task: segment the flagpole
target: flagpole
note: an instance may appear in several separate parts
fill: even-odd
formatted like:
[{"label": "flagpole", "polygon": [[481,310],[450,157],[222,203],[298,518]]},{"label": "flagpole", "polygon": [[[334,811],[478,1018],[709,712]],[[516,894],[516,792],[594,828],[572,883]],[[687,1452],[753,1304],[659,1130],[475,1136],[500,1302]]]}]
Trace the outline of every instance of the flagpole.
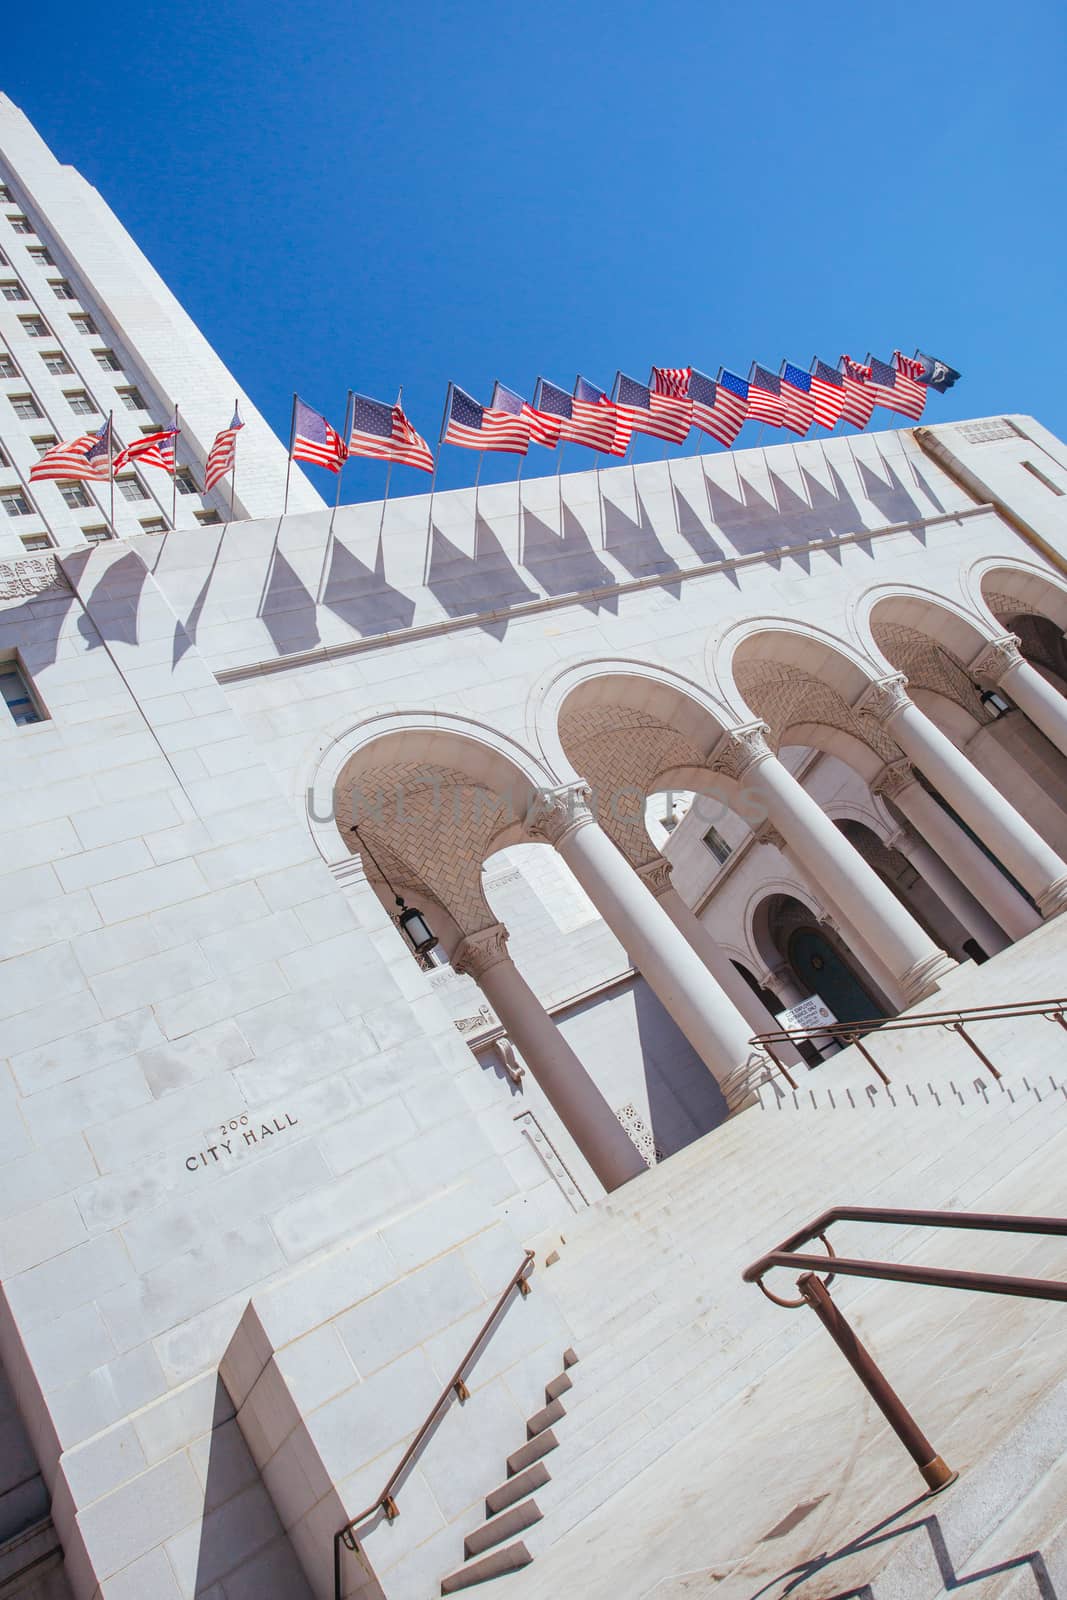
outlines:
[{"label": "flagpole", "polygon": [[[334,543],[334,522],[340,499],[344,466],[348,455],[339,462],[334,505],[332,509],[325,546],[322,567],[316,592],[316,605],[322,605]],[[351,428],[351,416],[353,401],[353,392],[349,389],[347,397],[343,441],[346,451]]]},{"label": "flagpole", "polygon": [[176,525],[177,477],[178,464],[177,460],[178,442],[180,436],[179,425],[179,408],[175,402],[173,425],[176,431],[173,441],[174,467],[172,475],[172,518],[171,525],[173,529]]},{"label": "flagpole", "polygon": [[[236,454],[236,435],[233,440],[234,452],[233,465],[231,471],[230,521],[234,520],[236,469],[237,452]],[[238,408],[239,400],[235,398],[234,414],[235,418],[239,413]]]},{"label": "flagpole", "polygon": [[[390,458],[388,462],[378,535],[379,541],[381,540],[384,528],[384,521],[389,494],[393,461]],[[397,398],[395,404],[395,409],[402,409],[403,385],[398,388]]]},{"label": "flagpole", "polygon": [[450,380],[448,387],[437,446],[435,451],[429,498],[426,555],[424,567],[424,584],[428,582],[432,549],[432,512],[436,478],[447,419],[450,413],[451,401],[454,385]]},{"label": "flagpole", "polygon": [[109,473],[110,485],[110,518],[112,537],[117,537],[115,522],[114,465],[114,443],[113,412],[109,412],[108,421]]},{"label": "flagpole", "polygon": [[287,514],[287,508],[292,464],[295,441],[295,409],[298,396],[294,391],[292,398],[290,439],[282,517]]}]

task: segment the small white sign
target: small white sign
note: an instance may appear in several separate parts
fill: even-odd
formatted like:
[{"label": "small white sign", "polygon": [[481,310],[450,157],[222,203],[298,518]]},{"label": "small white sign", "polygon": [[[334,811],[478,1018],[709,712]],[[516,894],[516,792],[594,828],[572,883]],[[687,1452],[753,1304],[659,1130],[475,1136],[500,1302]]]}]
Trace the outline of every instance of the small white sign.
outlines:
[{"label": "small white sign", "polygon": [[810,995],[777,1015],[777,1020],[783,1029],[810,1029],[823,1025],[834,1023],[837,1019],[819,995]]}]

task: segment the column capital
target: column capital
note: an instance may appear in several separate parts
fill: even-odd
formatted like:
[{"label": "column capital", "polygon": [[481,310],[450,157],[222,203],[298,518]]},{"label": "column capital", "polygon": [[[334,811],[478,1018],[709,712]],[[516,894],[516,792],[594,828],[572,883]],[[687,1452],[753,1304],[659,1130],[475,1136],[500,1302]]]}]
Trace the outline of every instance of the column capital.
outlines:
[{"label": "column capital", "polygon": [[456,948],[452,956],[451,963],[454,972],[463,975],[469,975],[478,982],[489,969],[503,961],[510,960],[508,952],[508,931],[502,924],[496,923],[487,928],[466,936]]},{"label": "column capital", "polygon": [[672,863],[661,855],[637,869],[637,873],[657,900],[672,888]]},{"label": "column capital", "polygon": [[915,772],[910,763],[904,760],[899,760],[885,765],[876,776],[870,786],[872,794],[884,800],[893,800],[904,790],[916,782]]},{"label": "column capital", "polygon": [[595,820],[589,805],[591,790],[589,785],[583,781],[537,791],[528,809],[525,821],[527,834],[533,841],[544,841],[557,848],[568,833]]},{"label": "column capital", "polygon": [[1038,908],[1043,918],[1050,920],[1067,910],[1067,877],[1060,877],[1047,887],[1037,898]]},{"label": "column capital", "polygon": [[787,842],[779,830],[770,821],[766,821],[753,831],[752,838],[757,845],[772,847],[784,853],[787,848]]},{"label": "column capital", "polygon": [[969,677],[982,679],[998,686],[1008,673],[1024,663],[1018,636],[1008,634],[985,645],[967,667]]},{"label": "column capital", "polygon": [[768,725],[762,720],[740,728],[726,731],[714,748],[709,759],[711,769],[739,781],[751,768],[771,758],[774,753],[767,739]]},{"label": "column capital", "polygon": [[870,683],[855,703],[853,709],[857,714],[870,716],[879,723],[886,724],[897,714],[912,703],[907,693],[908,678],[902,673],[897,673]]}]

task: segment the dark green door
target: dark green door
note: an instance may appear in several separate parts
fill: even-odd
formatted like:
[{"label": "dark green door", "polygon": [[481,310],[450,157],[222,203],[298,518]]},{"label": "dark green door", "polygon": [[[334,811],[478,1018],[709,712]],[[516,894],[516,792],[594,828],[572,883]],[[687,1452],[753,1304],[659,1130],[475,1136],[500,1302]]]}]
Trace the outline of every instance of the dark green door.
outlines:
[{"label": "dark green door", "polygon": [[840,1022],[850,1022],[872,1017],[884,1016],[885,1012],[822,933],[814,927],[803,927],[793,932],[788,941],[789,960],[798,978],[810,992],[818,994]]}]

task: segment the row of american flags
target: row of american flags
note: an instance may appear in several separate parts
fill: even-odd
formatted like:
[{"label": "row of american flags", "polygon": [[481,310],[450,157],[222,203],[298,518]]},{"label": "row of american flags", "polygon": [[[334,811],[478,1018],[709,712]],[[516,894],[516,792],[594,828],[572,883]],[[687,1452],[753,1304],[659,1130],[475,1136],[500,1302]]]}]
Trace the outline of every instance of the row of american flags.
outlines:
[{"label": "row of american flags", "polygon": [[[42,454],[29,473],[30,480],[78,480],[113,481],[115,474],[134,462],[140,466],[160,469],[174,477],[176,470],[176,446],[181,433],[176,414],[173,426],[142,435],[124,447],[116,440],[113,419],[110,415],[99,429],[56,444]],[[205,469],[205,492],[209,491],[234,469],[236,458],[236,438],[243,424],[236,405],[229,426],[218,432],[207,457]]]},{"label": "row of american flags", "polygon": [[[569,441],[602,454],[624,457],[636,433],[681,445],[694,427],[729,449],[749,418],[803,437],[815,426],[831,431],[839,422],[865,429],[877,407],[919,422],[929,388],[944,393],[961,375],[942,361],[918,351],[910,358],[895,350],[890,363],[869,355],[863,364],[844,354],[835,367],[815,358],[808,371],[783,361],[777,374],[754,362],[746,379],[722,367],[714,379],[694,367],[653,367],[646,384],[618,372],[610,395],[579,375],[571,393],[539,377],[531,401],[497,380],[489,405],[482,405],[454,383],[449,385],[439,442],[483,452],[527,453],[532,442],[553,450]],[[294,395],[289,457],[339,473],[350,455],[400,463],[434,473],[436,454],[404,413],[399,397],[395,405],[350,393],[343,432]]]}]

